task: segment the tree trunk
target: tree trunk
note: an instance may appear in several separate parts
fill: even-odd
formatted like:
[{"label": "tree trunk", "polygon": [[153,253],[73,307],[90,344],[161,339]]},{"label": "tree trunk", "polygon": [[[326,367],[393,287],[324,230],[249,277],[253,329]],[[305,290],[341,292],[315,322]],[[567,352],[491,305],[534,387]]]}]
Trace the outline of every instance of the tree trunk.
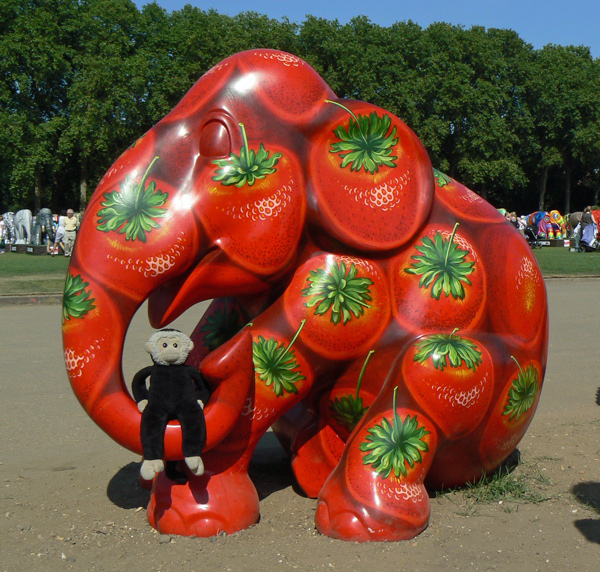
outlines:
[{"label": "tree trunk", "polygon": [[571,198],[571,185],[570,168],[567,167],[565,174],[566,178],[565,183],[565,198],[564,213],[567,214],[571,212],[570,208]]},{"label": "tree trunk", "polygon": [[545,197],[547,188],[548,168],[547,166],[543,168],[539,184],[539,191],[538,210],[543,211],[545,210],[544,205]]},{"label": "tree trunk", "polygon": [[34,200],[34,215],[40,211],[41,207],[41,202],[42,182],[41,171],[38,166],[35,170],[35,177]]},{"label": "tree trunk", "polygon": [[83,159],[81,164],[80,179],[80,189],[79,208],[79,212],[83,212],[87,205],[87,197],[88,175],[87,160]]}]

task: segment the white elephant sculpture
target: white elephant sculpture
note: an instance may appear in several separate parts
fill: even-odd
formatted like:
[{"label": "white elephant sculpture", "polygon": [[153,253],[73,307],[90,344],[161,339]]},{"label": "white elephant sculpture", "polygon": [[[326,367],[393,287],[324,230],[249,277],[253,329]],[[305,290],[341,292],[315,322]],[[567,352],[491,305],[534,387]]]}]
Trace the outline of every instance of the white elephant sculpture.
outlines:
[{"label": "white elephant sculpture", "polygon": [[27,209],[22,209],[15,214],[14,218],[15,238],[16,236],[15,244],[29,244],[31,240],[33,217],[32,212]]}]

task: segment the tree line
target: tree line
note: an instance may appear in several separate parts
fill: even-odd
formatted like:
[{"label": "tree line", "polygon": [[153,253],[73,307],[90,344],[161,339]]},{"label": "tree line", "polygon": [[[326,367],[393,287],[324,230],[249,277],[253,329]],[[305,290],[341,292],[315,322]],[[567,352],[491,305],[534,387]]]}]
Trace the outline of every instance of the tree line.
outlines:
[{"label": "tree line", "polygon": [[566,213],[597,203],[600,186],[600,64],[587,47],[550,45],[536,50],[511,30],[434,23],[425,29],[410,20],[380,27],[361,15],[346,23],[309,16],[301,23],[273,19],[251,11],[232,17],[188,6],[169,13],[153,2],[139,9],[129,0],[0,0],[0,212],[22,208],[83,209],[98,181],[121,152],[171,110],[196,80],[216,63],[235,52],[258,47],[280,49],[298,55],[314,67],[340,97],[360,99],[381,106],[403,119],[423,141],[435,167],[469,186],[494,205],[523,213],[554,208]]}]

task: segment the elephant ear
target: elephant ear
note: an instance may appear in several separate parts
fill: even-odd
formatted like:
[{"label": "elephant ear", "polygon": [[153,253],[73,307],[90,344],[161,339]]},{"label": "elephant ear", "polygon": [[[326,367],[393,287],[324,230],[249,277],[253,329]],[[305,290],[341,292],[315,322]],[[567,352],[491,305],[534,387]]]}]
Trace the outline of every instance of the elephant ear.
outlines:
[{"label": "elephant ear", "polygon": [[433,171],[427,152],[419,140],[406,124],[389,112],[365,102],[338,99],[326,101],[323,121],[311,142],[308,166],[308,192],[311,218],[327,232],[345,244],[364,251],[383,251],[400,247],[411,239],[428,218],[432,205],[434,193]]}]

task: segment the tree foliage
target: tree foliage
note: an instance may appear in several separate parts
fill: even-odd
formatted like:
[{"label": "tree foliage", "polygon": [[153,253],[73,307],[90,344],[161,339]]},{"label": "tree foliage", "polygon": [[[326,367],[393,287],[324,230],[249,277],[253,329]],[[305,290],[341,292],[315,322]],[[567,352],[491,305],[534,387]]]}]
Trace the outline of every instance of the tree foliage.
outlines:
[{"label": "tree foliage", "polygon": [[575,210],[597,201],[600,187],[600,64],[585,47],[549,45],[536,51],[513,31],[435,23],[424,29],[410,20],[380,27],[362,15],[345,23],[308,16],[301,24],[271,19],[255,12],[245,12],[232,17],[186,5],[183,9],[169,13],[153,2],[140,10],[129,0],[0,0],[0,133],[3,143],[0,153],[0,211],[49,206],[55,210],[84,205],[104,172],[125,148],[171,110],[196,80],[216,63],[235,52],[258,47],[275,48],[295,53],[313,66],[339,96],[369,101],[399,115],[420,136],[436,167],[470,186],[497,206],[526,213],[541,208]]}]

